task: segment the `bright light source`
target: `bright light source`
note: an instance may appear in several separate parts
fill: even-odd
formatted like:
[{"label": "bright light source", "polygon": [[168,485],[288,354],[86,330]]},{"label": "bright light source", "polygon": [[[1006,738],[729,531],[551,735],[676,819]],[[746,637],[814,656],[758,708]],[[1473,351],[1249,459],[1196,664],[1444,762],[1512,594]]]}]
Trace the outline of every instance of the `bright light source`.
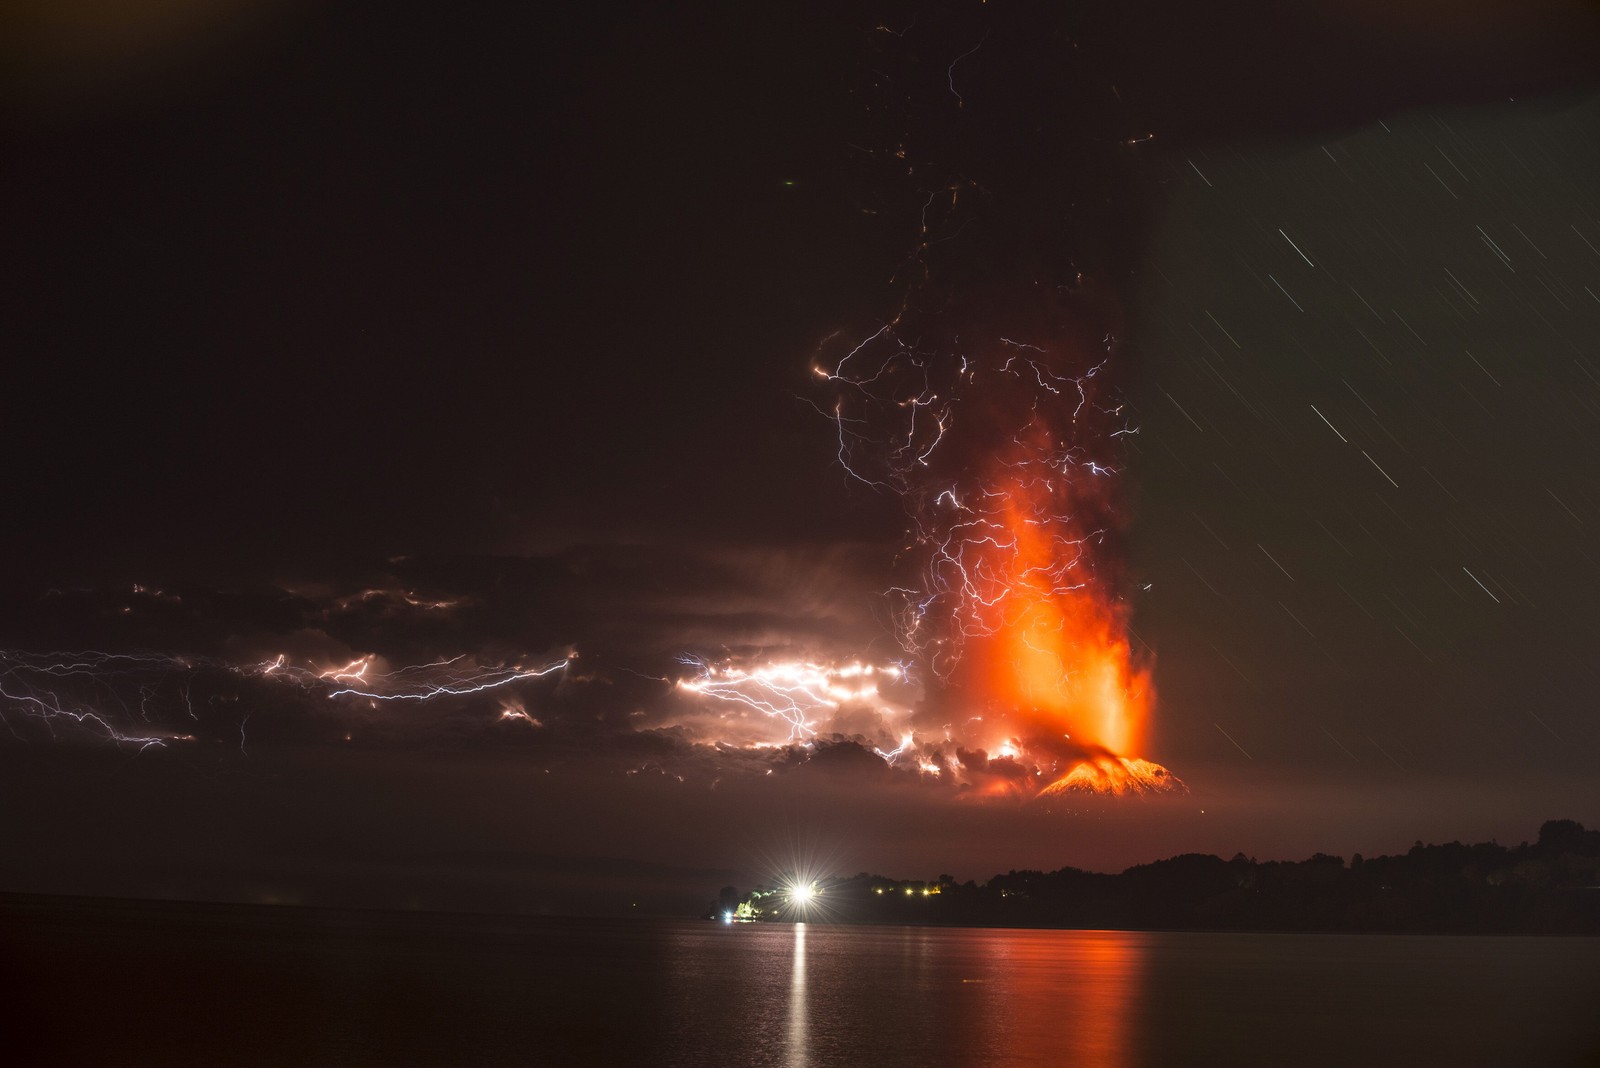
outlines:
[{"label": "bright light source", "polygon": [[814,884],[808,883],[794,885],[790,890],[790,897],[793,902],[800,905],[804,905],[810,902],[815,894]]}]

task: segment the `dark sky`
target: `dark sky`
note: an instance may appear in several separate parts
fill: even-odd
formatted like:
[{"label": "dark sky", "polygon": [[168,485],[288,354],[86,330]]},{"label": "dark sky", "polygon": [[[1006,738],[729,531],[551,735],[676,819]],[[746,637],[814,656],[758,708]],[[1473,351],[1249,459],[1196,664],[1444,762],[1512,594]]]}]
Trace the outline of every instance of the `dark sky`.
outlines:
[{"label": "dark sky", "polygon": [[[666,908],[807,857],[840,869],[982,877],[1010,867],[1115,867],[1188,850],[1280,856],[1402,849],[1414,838],[1526,838],[1548,817],[1600,822],[1594,656],[1600,405],[1600,204],[1593,88],[1600,15],[1583,4],[1187,5],[915,5],[881,12],[698,5],[669,14],[601,4],[555,21],[514,7],[420,18],[357,3],[154,4],[116,16],[59,4],[20,14],[7,57],[4,336],[8,339],[3,611],[5,889],[550,909]],[[1103,278],[1130,324],[1118,371],[1141,430],[1128,457],[1127,592],[1160,692],[1150,753],[1184,778],[1189,794],[1075,809],[965,801],[847,744],[788,759],[708,745],[692,702],[670,688],[682,655],[887,659],[898,654],[883,604],[904,522],[899,504],[847,477],[810,367],[830,335],[865,336],[893,312],[919,203],[880,164],[898,135],[927,173],[971,177],[991,198],[983,242],[951,245],[958,278],[1001,292],[1025,260]],[[391,669],[453,657],[477,672],[554,664],[576,651],[568,668],[471,698],[363,703],[239,670],[273,660],[323,667],[375,653]],[[59,649],[159,658],[44,673]],[[110,742],[96,722],[164,746]]]}]

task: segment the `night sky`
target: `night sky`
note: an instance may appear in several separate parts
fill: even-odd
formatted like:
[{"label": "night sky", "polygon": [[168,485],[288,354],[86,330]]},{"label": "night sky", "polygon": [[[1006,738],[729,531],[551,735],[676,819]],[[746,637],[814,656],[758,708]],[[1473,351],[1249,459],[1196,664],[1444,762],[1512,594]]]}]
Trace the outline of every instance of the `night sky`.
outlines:
[{"label": "night sky", "polygon": [[[375,4],[156,4],[115,16],[90,5],[40,5],[6,34],[3,336],[7,338],[0,696],[0,890],[551,911],[676,910],[790,866],[964,879],[1019,867],[1112,869],[1186,851],[1282,858],[1404,850],[1414,839],[1522,841],[1551,817],[1600,823],[1595,619],[1600,527],[1600,11],[1579,3],[1229,4],[925,5],[880,11],[698,5],[669,14],[601,4],[557,21],[514,9],[400,17]],[[710,710],[673,687],[691,657],[890,661],[900,656],[884,596],[904,562],[901,503],[846,473],[813,364],[833,338],[870,336],[902,299],[923,187],[958,172],[986,197],[976,230],[950,236],[943,276],[1000,307],[1028,271],[1085,272],[1112,294],[1126,324],[1116,372],[1133,422],[1122,485],[1121,584],[1159,695],[1146,753],[1187,782],[1188,793],[1067,805],[978,800],[877,758],[867,727],[804,751],[717,746]],[[499,681],[491,692],[424,701],[332,696],[317,671],[368,656]],[[910,707],[937,696],[908,685],[890,696]],[[241,670],[282,657],[297,677]],[[914,175],[884,165],[904,142]]]}]

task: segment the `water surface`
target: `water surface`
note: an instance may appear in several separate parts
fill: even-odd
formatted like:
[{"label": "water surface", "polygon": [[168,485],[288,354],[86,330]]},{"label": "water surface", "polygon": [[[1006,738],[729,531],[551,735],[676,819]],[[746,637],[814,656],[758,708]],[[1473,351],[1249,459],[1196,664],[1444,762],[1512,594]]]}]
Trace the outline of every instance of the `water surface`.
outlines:
[{"label": "water surface", "polygon": [[1560,938],[1105,932],[808,925],[724,925],[698,921],[551,920],[246,907],[13,901],[0,908],[0,980],[14,993],[0,1011],[10,1064],[566,1064],[835,1066],[1092,1065],[1600,1064],[1600,940]]}]

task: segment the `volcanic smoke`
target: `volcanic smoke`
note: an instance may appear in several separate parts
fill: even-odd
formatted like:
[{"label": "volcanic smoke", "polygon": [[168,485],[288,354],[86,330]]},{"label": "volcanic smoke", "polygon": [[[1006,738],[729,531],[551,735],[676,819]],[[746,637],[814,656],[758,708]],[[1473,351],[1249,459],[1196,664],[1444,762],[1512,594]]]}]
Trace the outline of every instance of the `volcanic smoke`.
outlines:
[{"label": "volcanic smoke", "polygon": [[953,35],[883,32],[871,67],[879,95],[869,110],[886,126],[875,157],[886,186],[875,202],[915,206],[912,253],[895,276],[900,308],[869,337],[826,342],[813,370],[830,386],[841,463],[856,479],[899,496],[909,519],[901,561],[908,577],[890,589],[897,633],[912,664],[924,666],[930,696],[917,721],[939,712],[942,736],[916,740],[954,771],[997,771],[982,789],[1120,793],[1182,788],[1163,767],[1138,758],[1155,698],[1148,657],[1137,656],[1130,640],[1119,544],[1125,437],[1137,433],[1115,387],[1121,344],[1121,305],[1101,279],[1075,265],[1066,249],[1082,237],[1059,225],[1070,176],[1052,183],[1040,157],[1004,158],[1002,146],[1035,143],[1016,130],[1057,88],[1030,73],[1060,71],[1069,60],[1046,53],[1016,76],[1016,60],[1045,41],[1025,24],[996,17],[948,26]]},{"label": "volcanic smoke", "polygon": [[838,389],[833,415],[840,435],[840,460],[856,478],[900,495],[910,519],[904,557],[916,565],[915,578],[891,589],[899,637],[908,655],[934,675],[949,722],[942,741],[1030,771],[995,780],[997,792],[1023,784],[1044,794],[1078,790],[1101,793],[1143,792],[1180,786],[1164,768],[1136,757],[1155,698],[1148,664],[1135,655],[1129,635],[1116,549],[1122,437],[1136,432],[1109,383],[1119,342],[1112,325],[1114,302],[1082,281],[1071,287],[1021,286],[1008,300],[977,302],[983,308],[1007,308],[1008,333],[979,322],[960,330],[938,315],[890,324],[818,373]]},{"label": "volcanic smoke", "polygon": [[[715,747],[807,754],[838,742],[870,747],[887,763],[983,794],[1130,793],[1182,787],[1164,768],[1139,758],[1154,701],[1149,661],[1131,642],[1120,553],[1124,439],[1136,432],[1115,388],[1121,349],[1121,307],[1104,281],[1113,271],[1081,269],[1066,249],[1082,245],[1074,202],[1102,210],[1109,198],[1067,193],[1071,177],[1040,154],[1076,93],[1059,37],[995,5],[978,5],[952,23],[927,20],[873,30],[871,121],[887,125],[859,151],[886,184],[861,202],[895,237],[912,234],[911,252],[891,281],[898,308],[880,325],[825,342],[814,370],[828,386],[840,462],[852,476],[901,500],[909,523],[889,604],[905,656],[899,663],[831,660],[814,650],[797,660],[683,658],[677,677],[627,672],[671,687],[662,724]],[[80,733],[143,749],[196,740],[223,707],[236,709],[237,746],[248,753],[246,696],[294,690],[369,713],[429,704],[448,710],[495,706],[496,723],[542,728],[521,691],[566,670],[576,652],[532,667],[462,653],[401,667],[327,637],[321,620],[303,632],[343,652],[270,652],[242,660],[101,652],[41,655],[0,651],[0,726]],[[420,599],[407,590],[369,590],[328,607],[377,599],[412,617],[451,614],[456,601]],[[135,586],[137,598],[179,604],[182,599]]]}]

